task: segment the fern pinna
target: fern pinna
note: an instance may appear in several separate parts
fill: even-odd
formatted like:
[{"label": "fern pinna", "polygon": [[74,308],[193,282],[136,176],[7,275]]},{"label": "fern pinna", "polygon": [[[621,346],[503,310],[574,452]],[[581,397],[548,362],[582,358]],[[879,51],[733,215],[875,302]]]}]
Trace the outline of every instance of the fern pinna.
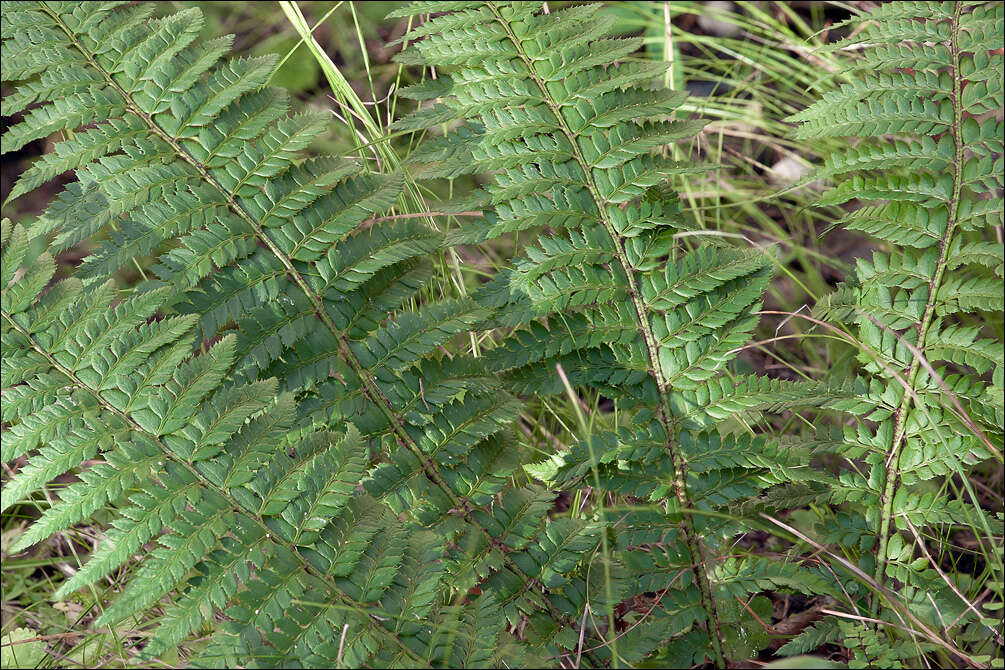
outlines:
[{"label": "fern pinna", "polygon": [[[489,310],[470,300],[423,301],[431,271],[430,255],[445,243],[442,235],[413,219],[371,220],[396,202],[403,177],[368,173],[354,161],[329,157],[303,159],[301,152],[329,119],[314,114],[289,114],[287,99],[264,86],[275,66],[273,58],[223,59],[231,39],[199,40],[202,15],[193,9],[154,20],[152,4],[40,2],[3,4],[4,78],[18,83],[4,102],[4,114],[24,114],[1,138],[5,153],[62,130],[67,138],[23,173],[10,197],[16,199],[70,169],[78,177],[27,227],[3,225],[4,462],[28,459],[4,488],[5,507],[37,493],[53,478],[97,458],[16,544],[20,550],[109,506],[119,510],[108,538],[60,593],[95,583],[153,541],[157,546],[99,621],[110,624],[172,597],[143,653],[155,657],[221,611],[229,621],[196,662],[204,664],[469,666],[537,659],[506,630],[507,620],[542,611],[557,618],[556,598],[600,540],[597,525],[546,516],[555,494],[534,483],[516,489],[511,476],[521,463],[503,430],[520,406],[477,361],[450,344],[455,335],[488,318]],[[87,239],[102,240],[77,268],[59,267],[60,281],[50,287],[59,252]],[[152,275],[123,290],[113,277],[136,258],[153,256]]]},{"label": "fern pinna", "polygon": [[[675,175],[701,171],[700,166],[674,162],[662,155],[669,143],[696,135],[704,122],[671,118],[687,94],[649,85],[668,65],[630,60],[642,40],[604,38],[614,18],[598,15],[599,5],[576,6],[549,14],[540,2],[416,2],[393,16],[441,12],[401,39],[409,44],[398,58],[402,63],[434,66],[437,78],[402,91],[402,95],[431,103],[397,124],[399,130],[423,129],[459,119],[467,122],[426,144],[408,160],[415,176],[446,179],[468,173],[493,172],[491,183],[455,208],[483,207],[487,224],[453,233],[458,242],[479,243],[513,231],[543,230],[535,243],[474,297],[496,313],[487,326],[511,332],[486,357],[490,370],[504,372],[508,388],[518,394],[562,393],[564,373],[572,386],[592,389],[616,400],[623,417],[621,428],[589,436],[567,451],[524,469],[558,489],[591,486],[600,498],[595,517],[611,532],[603,547],[610,559],[601,565],[609,590],[604,601],[566,598],[559,606],[570,619],[587,621],[589,612],[608,615],[615,603],[649,591],[667,599],[610,646],[597,623],[584,633],[617,664],[635,663],[654,652],[654,661],[684,667],[710,659],[722,666],[730,654],[722,627],[735,625],[736,609],[717,604],[773,583],[771,575],[796,574],[799,566],[753,560],[718,563],[712,556],[740,527],[721,521],[723,509],[773,484],[800,479],[800,452],[784,449],[757,435],[718,434],[713,425],[734,412],[818,403],[823,397],[814,386],[723,374],[758,322],[756,311],[771,274],[769,251],[707,245],[689,249],[678,234],[688,227],[668,180]],[[631,497],[649,505],[605,509],[605,501]]]},{"label": "fern pinna", "polygon": [[[846,228],[871,235],[877,242],[872,257],[857,260],[855,285],[842,287],[824,303],[822,312],[855,323],[862,371],[857,398],[832,405],[853,414],[857,423],[845,428],[840,452],[851,464],[832,493],[832,502],[856,504],[823,525],[880,585],[896,588],[899,598],[880,599],[888,607],[900,599],[934,629],[944,620],[967,626],[958,641],[988,640],[989,630],[969,603],[983,587],[950,583],[926,557],[923,537],[939,527],[972,527],[979,537],[1002,537],[1002,523],[981,509],[965,475],[970,467],[992,457],[1001,463],[1003,423],[1003,344],[986,336],[987,318],[1003,309],[1002,185],[1003,7],[1000,3],[915,2],[889,3],[851,21],[856,31],[833,47],[868,46],[851,61],[851,78],[791,120],[800,121],[799,139],[855,135],[862,141],[829,158],[814,177],[839,177],[838,184],[821,197],[825,204],[862,203],[840,222]],[[989,579],[1000,603],[1002,566],[1000,548],[987,552]]]}]

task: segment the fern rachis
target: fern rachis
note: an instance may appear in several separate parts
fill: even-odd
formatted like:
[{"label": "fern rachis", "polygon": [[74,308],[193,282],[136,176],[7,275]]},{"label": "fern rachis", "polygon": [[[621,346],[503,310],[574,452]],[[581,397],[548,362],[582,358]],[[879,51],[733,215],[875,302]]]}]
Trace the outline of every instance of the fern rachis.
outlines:
[{"label": "fern rachis", "polygon": [[[493,5],[487,4],[501,26],[507,29],[507,37],[516,49],[554,119],[572,150],[574,160],[580,167],[603,228],[610,238],[616,260],[624,276],[628,278],[627,294],[631,302],[639,332],[648,353],[649,367],[661,396],[659,415],[668,436],[666,448],[673,465],[673,485],[674,493],[681,508],[689,506],[686,484],[686,462],[673,438],[675,432],[670,413],[669,386],[661,365],[657,340],[648,323],[647,314],[635,276],[634,269],[627,259],[623,246],[624,242],[612,222],[605,214],[606,199],[600,196],[588,162],[581,151],[576,137],[560,111],[555,107],[545,83],[536,75],[534,66],[522,51],[520,40],[508,28],[508,23]],[[718,663],[723,664],[718,620],[712,594],[703,568],[705,557],[689,518],[682,519],[683,534],[696,563],[695,576],[712,630],[713,653]],[[594,163],[600,165],[604,162],[599,160]]]}]

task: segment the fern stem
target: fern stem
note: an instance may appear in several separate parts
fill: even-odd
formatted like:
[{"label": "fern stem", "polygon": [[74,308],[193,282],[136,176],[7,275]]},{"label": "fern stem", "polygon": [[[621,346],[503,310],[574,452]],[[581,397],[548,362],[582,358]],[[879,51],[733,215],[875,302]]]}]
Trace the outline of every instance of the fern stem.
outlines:
[{"label": "fern stem", "polygon": [[[175,139],[156,124],[150,115],[142,111],[132,98],[88,52],[57,14],[49,12],[74,45],[125,101],[131,112],[143,120],[152,132],[169,145],[179,157],[194,168],[202,179],[220,192],[230,209],[250,226],[258,238],[281,263],[287,274],[310,302],[316,316],[338,341],[338,353],[357,377],[367,398],[386,418],[399,443],[413,453],[419,461],[424,472],[448,498],[464,519],[485,536],[491,545],[497,544],[493,535],[472,517],[469,502],[465,499],[458,497],[442,477],[431,460],[423,452],[406,430],[403,416],[396,414],[390,401],[377,385],[367,369],[357,360],[350,347],[348,336],[338,328],[324,306],[321,297],[316,294],[294,266],[290,257],[282,251],[266,233],[259,223],[216,178]],[[509,569],[521,579],[526,588],[532,581],[526,574],[504,551],[502,555]],[[542,599],[556,621],[563,617],[546,596]]]},{"label": "fern stem", "polygon": [[[935,313],[938,290],[947,267],[952,238],[958,222],[958,211],[963,180],[964,144],[960,136],[962,123],[961,80],[959,74],[960,49],[958,44],[960,19],[963,7],[963,2],[956,2],[950,32],[951,78],[953,85],[950,101],[953,106],[953,120],[949,128],[954,144],[955,151],[952,163],[953,187],[946,230],[939,243],[939,254],[935,270],[928,284],[928,296],[921,320],[916,326],[917,338],[917,351],[905,376],[911,388],[915,387],[925,349],[925,341]],[[881,512],[874,579],[884,585],[887,563],[887,552],[894,513],[893,504],[899,479],[899,464],[905,441],[908,414],[912,404],[913,394],[906,392],[896,413],[895,428],[889,453],[885,462],[885,479],[883,493],[880,500]],[[879,599],[872,609],[877,609]]]},{"label": "fern stem", "polygon": [[413,213],[405,213],[373,217],[367,219],[364,223],[369,224],[400,220],[421,218],[422,219],[427,219],[431,217],[457,217],[461,216],[470,217],[482,217],[485,213],[480,210],[471,210],[473,211],[451,212],[443,212],[437,211]]},{"label": "fern stem", "polygon": [[[638,330],[644,341],[650,361],[650,372],[656,383],[660,397],[659,416],[667,435],[667,450],[674,470],[673,487],[678,504],[682,509],[690,506],[686,488],[686,459],[674,439],[677,427],[672,417],[669,386],[659,361],[657,340],[646,318],[646,309],[636,282],[634,272],[625,252],[623,241],[605,211],[605,200],[600,196],[587,160],[582,153],[575,135],[554,103],[548,88],[537,74],[520,41],[493,2],[485,2],[487,6],[512,43],[528,74],[540,92],[541,96],[572,149],[574,158],[579,165],[601,222],[612,241],[617,259],[626,278],[627,291],[637,316]],[[726,667],[722,650],[723,643],[710,583],[707,576],[704,550],[694,528],[693,522],[686,513],[681,520],[682,533],[692,557],[693,572],[706,616],[713,656],[717,667]]]},{"label": "fern stem", "polygon": [[[244,509],[248,515],[264,532],[266,538],[273,538],[272,532],[261,517],[238,503],[230,496],[226,490],[214,484],[193,465],[186,460],[178,457],[166,446],[159,436],[143,428],[127,413],[119,409],[103,398],[99,391],[83,382],[74,372],[64,366],[33,338],[29,331],[21,326],[7,311],[1,311],[3,318],[8,321],[14,330],[21,334],[38,353],[45,358],[52,367],[70,380],[72,384],[93,396],[104,409],[122,418],[135,432],[144,434],[160,447],[165,456],[189,472],[205,487],[229,502],[236,509]],[[347,608],[364,615],[374,628],[378,629],[387,637],[392,639],[413,660],[426,667],[431,667],[428,663],[402,642],[398,635],[394,634],[372,619],[365,609],[340,590],[328,576],[319,571],[300,554],[295,544],[288,547],[300,563],[303,570],[314,575],[324,582]]]}]

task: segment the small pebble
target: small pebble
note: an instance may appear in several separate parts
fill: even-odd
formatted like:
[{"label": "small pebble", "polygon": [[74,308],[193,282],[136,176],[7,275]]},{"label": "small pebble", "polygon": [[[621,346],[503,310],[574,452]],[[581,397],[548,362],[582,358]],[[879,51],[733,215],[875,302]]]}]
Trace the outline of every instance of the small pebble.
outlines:
[{"label": "small pebble", "polygon": [[772,171],[771,178],[776,184],[783,185],[789,185],[797,182],[809,174],[810,169],[809,166],[791,156],[787,156],[774,164],[771,169]]}]

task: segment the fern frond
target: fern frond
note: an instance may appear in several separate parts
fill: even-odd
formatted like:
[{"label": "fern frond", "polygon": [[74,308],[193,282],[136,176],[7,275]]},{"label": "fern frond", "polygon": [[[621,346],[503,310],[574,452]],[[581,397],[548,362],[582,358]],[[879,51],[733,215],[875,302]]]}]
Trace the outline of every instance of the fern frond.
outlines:
[{"label": "fern frond", "polygon": [[[488,355],[490,367],[507,371],[508,386],[517,393],[558,393],[564,389],[552,369],[559,364],[572,386],[591,386],[609,396],[626,398],[625,408],[638,417],[656,417],[661,429],[650,450],[662,456],[644,473],[629,471],[589,457],[586,447],[574,447],[567,462],[532,467],[531,473],[558,486],[570,485],[596,468],[604,489],[616,494],[650,497],[670,507],[689,508],[702,494],[690,495],[680,431],[682,422],[712,423],[721,414],[714,407],[699,419],[688,403],[711,393],[724,402],[728,392],[716,377],[746,341],[756,322],[755,311],[769,278],[765,253],[708,247],[688,253],[672,233],[690,227],[665,180],[700,168],[664,159],[659,153],[666,143],[694,135],[703,122],[668,118],[686,97],[678,92],[647,89],[642,83],[664,71],[662,64],[616,63],[638,46],[636,41],[605,39],[606,22],[585,20],[592,10],[578,7],[543,15],[527,4],[475,3],[429,21],[409,35],[403,60],[446,69],[442,82],[412,90],[415,98],[436,101],[434,106],[399,123],[399,129],[424,128],[456,118],[466,122],[429,144],[413,158],[423,176],[452,176],[485,170],[496,174],[477,199],[454,204],[454,209],[475,204],[486,209],[485,225],[449,238],[451,242],[478,242],[540,225],[566,231],[543,237],[477,295],[477,299],[501,313],[494,324],[519,327]],[[703,603],[702,618],[710,626],[712,657],[722,663],[718,629],[707,576],[699,569],[692,575]],[[684,515],[682,545],[694,556],[704,555],[689,516]],[[750,382],[751,400],[735,399],[737,405],[770,407],[784,401],[754,401],[759,382]],[[448,54],[451,39],[463,41],[463,48]]]},{"label": "fern frond", "polygon": [[[932,587],[914,567],[913,544],[899,535],[907,526],[959,522],[986,531],[989,527],[982,514],[954,515],[962,502],[944,494],[925,496],[909,493],[909,486],[923,480],[951,477],[992,456],[985,444],[1001,443],[1001,428],[983,419],[961,421],[945,395],[950,392],[957,403],[979,403],[983,386],[978,380],[1000,364],[1001,342],[979,337],[980,329],[960,320],[960,314],[1002,311],[999,248],[985,239],[1001,217],[988,195],[1002,190],[1002,168],[996,157],[998,122],[978,115],[1002,110],[999,81],[1003,71],[999,40],[990,42],[988,30],[1001,13],[989,3],[891,3],[853,20],[862,30],[834,46],[863,45],[862,55],[852,60],[853,79],[790,120],[802,121],[798,136],[864,135],[862,146],[831,155],[819,175],[844,177],[820,202],[841,203],[857,198],[864,205],[839,223],[887,242],[887,249],[857,263],[856,274],[862,289],[846,289],[829,299],[824,311],[833,317],[857,323],[859,338],[870,351],[859,356],[871,378],[855,400],[840,401],[832,406],[877,422],[845,429],[845,457],[864,460],[864,477],[850,471],[840,475],[835,499],[880,505],[855,521],[857,531],[835,541],[875,550],[875,581],[934,596]],[[900,657],[879,654],[875,631],[840,620],[843,635],[857,637],[856,657],[891,663]],[[948,374],[947,364],[967,370],[969,375]],[[873,603],[876,616],[882,604]]]},{"label": "fern frond", "polygon": [[[101,579],[149,541],[158,543],[107,615],[108,622],[147,609],[167,594],[174,602],[147,649],[151,655],[182,639],[216,610],[233,620],[198,663],[364,663],[391,658],[413,666],[436,662],[438,643],[421,629],[402,636],[384,624],[380,601],[412,579],[417,555],[435,562],[460,532],[488,545],[499,524],[520,552],[536,546],[533,565],[556,566],[571,577],[583,556],[544,540],[546,497],[523,489],[508,476],[519,466],[499,433],[517,417],[519,405],[472,357],[438,353],[491,315],[473,300],[426,302],[430,255],[444,244],[443,235],[415,220],[367,221],[398,203],[405,176],[366,174],[358,164],[330,157],[301,161],[301,153],[327,122],[316,115],[288,115],[288,100],[260,87],[275,67],[274,58],[225,59],[229,37],[196,44],[203,20],[196,9],[151,21],[149,7],[27,4],[18,21],[4,23],[5,57],[14,45],[31,46],[38,55],[3,71],[21,79],[9,108],[35,106],[3,137],[4,152],[54,130],[79,130],[19,181],[12,197],[20,197],[69,169],[77,175],[29,230],[4,228],[4,269],[24,270],[29,280],[3,284],[5,416],[16,421],[2,442],[5,459],[31,454],[15,498],[29,498],[52,478],[103,452],[93,471],[94,492],[69,489],[24,541],[33,542],[115,504],[127,505],[93,559],[63,593]],[[491,562],[451,557],[474,572],[446,571],[421,594],[419,610],[449,621],[439,594],[501,571],[521,586],[506,593],[508,607],[560,615],[545,595],[548,587],[524,573],[515,553],[493,549]],[[50,255],[99,234],[109,239],[73,273],[80,276],[43,291],[56,270]],[[135,259],[153,255],[155,280],[121,297],[107,277]],[[537,501],[528,514],[493,507],[494,495],[516,501],[529,495]],[[150,460],[132,469],[120,467],[135,443],[151,447]],[[356,485],[368,473],[383,502],[362,496]],[[57,61],[71,66],[64,78],[34,76]],[[517,644],[496,623],[499,645],[487,659]],[[107,424],[91,442],[79,440],[97,420]],[[510,119],[489,131],[513,139]],[[31,239],[50,253],[27,257]],[[204,346],[194,348],[191,331],[197,323]],[[344,648],[330,643],[350,624]],[[408,522],[398,521],[388,509],[410,512]],[[384,477],[392,462],[402,477]],[[474,621],[465,606],[459,621]],[[629,47],[611,42],[610,54]],[[43,439],[61,445],[38,449]]]}]

